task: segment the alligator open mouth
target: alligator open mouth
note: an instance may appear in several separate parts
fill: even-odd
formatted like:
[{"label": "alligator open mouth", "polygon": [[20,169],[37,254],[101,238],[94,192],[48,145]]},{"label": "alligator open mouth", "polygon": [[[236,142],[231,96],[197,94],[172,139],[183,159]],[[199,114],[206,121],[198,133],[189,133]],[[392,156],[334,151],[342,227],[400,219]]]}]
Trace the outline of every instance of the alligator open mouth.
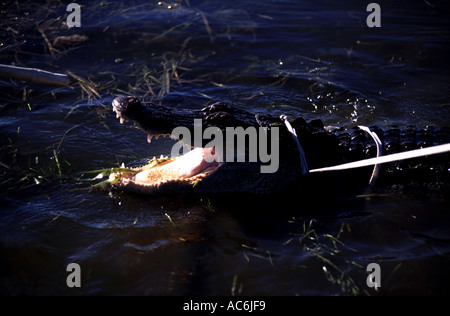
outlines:
[{"label": "alligator open mouth", "polygon": [[[201,181],[216,171],[221,165],[217,156],[214,148],[200,148],[194,148],[187,153],[177,157],[164,157],[151,159],[148,164],[137,168],[120,168],[116,171],[111,173],[109,177],[108,184],[119,188],[123,190],[127,190],[135,192],[155,193],[179,192],[181,188],[193,188]],[[134,103],[132,99],[128,98],[125,100],[118,98],[112,102],[113,109],[121,123],[130,120],[136,121],[135,118],[140,115],[140,102]],[[148,134],[147,139],[149,143],[153,137],[157,138],[161,136],[172,136],[168,131],[168,127],[154,126],[154,129],[142,128]],[[151,123],[151,118],[147,118],[147,123]]]},{"label": "alligator open mouth", "polygon": [[119,171],[115,172],[110,175],[110,183],[123,189],[129,189],[133,191],[145,191],[146,193],[173,192],[171,188],[179,190],[180,186],[187,187],[193,187],[220,167],[220,163],[214,160],[210,161],[214,155],[214,149],[210,148],[195,148],[186,154],[173,158],[154,158],[148,164],[138,168],[129,169],[123,168]]}]

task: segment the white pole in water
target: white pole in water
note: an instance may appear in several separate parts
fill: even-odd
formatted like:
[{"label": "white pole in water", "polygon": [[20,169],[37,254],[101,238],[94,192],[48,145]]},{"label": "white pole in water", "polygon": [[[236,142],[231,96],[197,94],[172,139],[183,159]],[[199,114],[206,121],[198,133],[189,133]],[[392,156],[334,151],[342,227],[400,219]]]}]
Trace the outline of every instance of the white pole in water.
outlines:
[{"label": "white pole in water", "polygon": [[328,167],[315,169],[308,171],[312,173],[317,172],[334,171],[341,170],[350,169],[373,165],[414,158],[437,154],[448,152],[450,151],[450,143],[447,144],[439,145],[425,148],[408,151],[384,156],[366,159],[349,163]]},{"label": "white pole in water", "polygon": [[298,137],[295,130],[290,123],[286,115],[281,115],[280,118],[286,126],[288,130],[291,134],[298,148],[300,156],[301,168],[302,174],[304,175],[308,173],[308,167],[304,151],[298,139]]}]

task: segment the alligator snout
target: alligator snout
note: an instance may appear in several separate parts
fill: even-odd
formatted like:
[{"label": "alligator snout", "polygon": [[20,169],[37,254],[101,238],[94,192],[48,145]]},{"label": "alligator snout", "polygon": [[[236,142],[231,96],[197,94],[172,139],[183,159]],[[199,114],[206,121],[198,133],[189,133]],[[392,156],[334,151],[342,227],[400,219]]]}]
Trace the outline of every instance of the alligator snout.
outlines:
[{"label": "alligator snout", "polygon": [[113,100],[112,104],[114,113],[115,111],[118,118],[126,119],[127,120],[131,120],[136,119],[143,110],[143,106],[141,102],[137,98],[133,96],[125,96],[121,97],[118,97]]}]

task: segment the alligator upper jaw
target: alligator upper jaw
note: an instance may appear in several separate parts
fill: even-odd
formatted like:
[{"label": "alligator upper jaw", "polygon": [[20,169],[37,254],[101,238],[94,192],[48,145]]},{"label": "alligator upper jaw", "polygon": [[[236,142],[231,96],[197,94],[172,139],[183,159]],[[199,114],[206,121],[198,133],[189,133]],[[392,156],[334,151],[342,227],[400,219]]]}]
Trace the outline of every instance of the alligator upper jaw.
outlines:
[{"label": "alligator upper jaw", "polygon": [[137,98],[131,97],[118,97],[113,100],[112,105],[113,112],[115,112],[118,119],[120,119],[121,123],[125,120],[133,119],[138,116],[142,113],[143,109],[142,105]]},{"label": "alligator upper jaw", "polygon": [[135,126],[148,134],[148,141],[151,141],[152,137],[167,136],[172,136],[171,134],[174,129],[179,126],[191,126],[195,118],[202,118],[196,113],[192,113],[192,111],[184,111],[180,113],[169,108],[153,104],[146,104],[145,106],[140,102],[138,98],[131,96],[116,97],[112,103],[112,109],[121,123],[128,121],[134,122]]}]

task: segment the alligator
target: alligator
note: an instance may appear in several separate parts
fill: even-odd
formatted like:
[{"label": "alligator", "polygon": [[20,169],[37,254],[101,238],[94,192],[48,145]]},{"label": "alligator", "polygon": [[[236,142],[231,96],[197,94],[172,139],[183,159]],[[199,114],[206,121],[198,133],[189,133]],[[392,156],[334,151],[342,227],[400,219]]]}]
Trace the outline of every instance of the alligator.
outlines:
[{"label": "alligator", "polygon": [[[148,164],[137,168],[121,168],[111,173],[107,182],[109,188],[125,191],[156,195],[169,194],[207,193],[212,194],[227,193],[277,194],[286,193],[293,194],[310,190],[328,192],[341,189],[345,191],[349,187],[367,187],[373,167],[323,173],[309,173],[304,171],[307,163],[307,170],[346,163],[376,156],[377,147],[371,136],[365,131],[357,127],[347,128],[325,126],[321,120],[315,119],[308,122],[301,116],[288,121],[296,133],[303,152],[303,157],[292,135],[280,117],[262,113],[254,114],[218,101],[202,109],[174,109],[150,103],[142,103],[138,98],[131,96],[123,96],[113,99],[112,108],[121,122],[132,121],[136,127],[147,133],[149,143],[155,137],[171,135],[190,146],[197,145],[193,149],[178,157],[164,157],[151,159]],[[267,151],[277,149],[279,159],[276,172],[261,172],[263,166],[267,166],[267,159],[249,159],[249,141],[244,144],[247,159],[237,160],[235,148],[228,149],[227,155],[236,159],[216,159],[216,147],[207,144],[211,139],[202,139],[200,143],[173,133],[177,127],[182,127],[193,134],[200,128],[202,133],[211,127],[223,132],[230,128],[260,128],[266,132],[267,141],[270,135],[275,135],[278,142],[268,147]],[[429,182],[436,186],[447,187],[449,183],[450,164],[448,154],[442,154],[381,165],[381,171],[375,183],[408,183],[412,181],[419,183]],[[369,128],[381,138],[383,154],[389,154],[446,143],[450,141],[450,128],[402,126],[393,125],[382,128],[373,125]],[[258,133],[258,140],[264,135]]]}]

